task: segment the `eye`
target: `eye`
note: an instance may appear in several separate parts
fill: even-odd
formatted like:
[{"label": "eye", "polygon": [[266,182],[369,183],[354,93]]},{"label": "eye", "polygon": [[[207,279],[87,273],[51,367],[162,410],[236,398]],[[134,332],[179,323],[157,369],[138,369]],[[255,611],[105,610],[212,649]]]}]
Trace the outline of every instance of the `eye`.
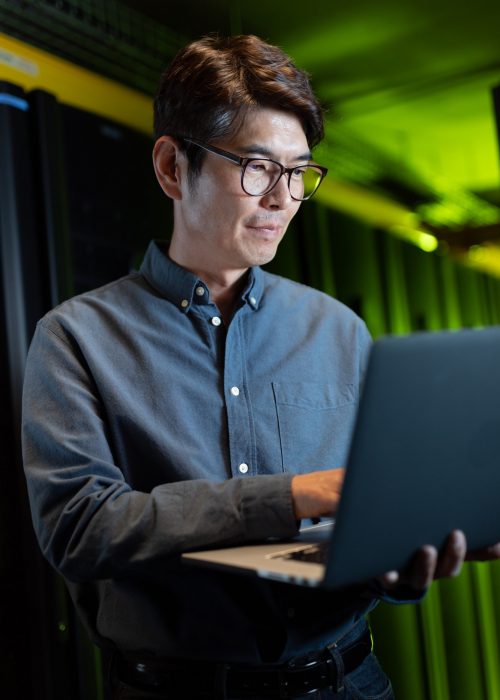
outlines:
[{"label": "eye", "polygon": [[296,178],[297,179],[302,179],[304,176],[306,172],[307,168],[307,166],[298,166],[292,170],[292,177]]},{"label": "eye", "polygon": [[265,161],[257,160],[253,160],[248,162],[246,169],[252,174],[256,174],[265,172],[269,167],[268,163]]}]

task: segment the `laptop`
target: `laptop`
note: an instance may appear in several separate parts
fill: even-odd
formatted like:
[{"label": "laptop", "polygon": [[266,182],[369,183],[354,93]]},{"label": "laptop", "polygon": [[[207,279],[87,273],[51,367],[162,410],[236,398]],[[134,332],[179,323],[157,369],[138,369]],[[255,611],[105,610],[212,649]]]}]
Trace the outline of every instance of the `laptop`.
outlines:
[{"label": "laptop", "polygon": [[473,330],[423,332],[402,336],[385,336],[373,344],[351,442],[341,500],[335,519],[305,528],[291,541],[275,541],[186,553],[181,557],[185,563],[243,573],[304,586],[341,587],[362,582],[390,570],[399,570],[408,565],[415,550],[425,543],[441,548],[450,530],[458,528],[465,532],[470,549],[500,542],[500,330],[499,326]]}]

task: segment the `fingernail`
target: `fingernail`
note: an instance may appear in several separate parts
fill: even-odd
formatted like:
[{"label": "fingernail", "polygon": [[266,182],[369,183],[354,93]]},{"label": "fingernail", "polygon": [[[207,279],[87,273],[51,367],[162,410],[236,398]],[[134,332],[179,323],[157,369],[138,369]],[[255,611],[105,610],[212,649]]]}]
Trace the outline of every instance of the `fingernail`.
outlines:
[{"label": "fingernail", "polygon": [[395,583],[399,580],[399,575],[397,571],[390,571],[385,574],[385,579],[386,579],[388,583]]},{"label": "fingernail", "polygon": [[455,548],[460,549],[464,546],[465,542],[465,537],[462,531],[455,530],[452,534],[452,543]]}]

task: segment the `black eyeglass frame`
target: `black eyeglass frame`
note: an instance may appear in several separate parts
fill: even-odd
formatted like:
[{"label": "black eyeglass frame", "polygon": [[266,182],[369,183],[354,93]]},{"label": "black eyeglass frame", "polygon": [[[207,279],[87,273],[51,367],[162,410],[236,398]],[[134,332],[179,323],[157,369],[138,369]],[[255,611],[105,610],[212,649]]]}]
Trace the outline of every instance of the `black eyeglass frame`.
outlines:
[{"label": "black eyeglass frame", "polygon": [[[301,166],[286,167],[279,162],[272,159],[260,157],[242,157],[214,146],[209,146],[192,138],[181,137],[183,141],[192,144],[205,150],[213,154],[218,155],[235,164],[241,167],[241,186],[244,192],[250,196],[263,196],[271,192],[285,173],[288,175],[288,188],[291,198],[295,201],[307,201],[315,194],[329,169],[314,163],[307,163]],[[253,161],[266,161],[278,165],[281,171],[275,182],[268,189],[261,193],[257,194],[249,193],[243,185],[243,181],[247,165]],[[301,198],[294,197],[291,192],[290,187],[291,176],[296,169],[305,166],[318,170],[321,176],[314,190],[307,197]]]}]

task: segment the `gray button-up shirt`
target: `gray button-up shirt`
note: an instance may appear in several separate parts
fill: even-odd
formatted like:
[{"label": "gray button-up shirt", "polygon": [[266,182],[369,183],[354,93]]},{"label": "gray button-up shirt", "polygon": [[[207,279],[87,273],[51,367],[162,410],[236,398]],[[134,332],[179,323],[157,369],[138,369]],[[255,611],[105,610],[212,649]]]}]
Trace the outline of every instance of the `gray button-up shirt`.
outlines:
[{"label": "gray button-up shirt", "polygon": [[44,554],[65,577],[78,607],[98,643],[112,642],[122,650],[180,657],[247,661],[276,660],[317,647],[332,639],[369,609],[374,602],[362,587],[334,593],[303,590],[288,585],[189,568],[179,564],[178,553],[194,548],[292,535],[297,531],[290,490],[292,474],[344,465],[370,339],[364,324],[351,311],[327,295],[255,268],[249,271],[246,287],[231,322],[226,328],[203,280],[173,263],[164,252],[167,244],[151,243],[140,271],[99,289],[63,303],[39,322],[28,359],[24,394],[23,451],[35,529]]}]

